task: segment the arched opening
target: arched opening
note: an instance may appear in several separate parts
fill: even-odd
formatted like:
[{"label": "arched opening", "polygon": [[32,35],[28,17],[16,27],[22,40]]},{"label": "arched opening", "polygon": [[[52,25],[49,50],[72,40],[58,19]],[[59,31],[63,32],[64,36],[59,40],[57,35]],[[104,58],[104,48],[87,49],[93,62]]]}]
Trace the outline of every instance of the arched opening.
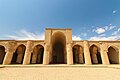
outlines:
[{"label": "arched opening", "polygon": [[42,64],[43,60],[44,47],[42,45],[38,45],[34,47],[33,52],[31,55],[31,58],[30,63],[32,64],[36,64],[34,63],[38,64]]},{"label": "arched opening", "polygon": [[52,39],[52,50],[51,59],[50,63],[53,64],[63,64],[67,63],[66,58],[66,39],[65,35],[61,32],[57,32],[53,34]]},{"label": "arched opening", "polygon": [[72,48],[73,52],[73,62],[76,64],[80,64],[78,63],[83,64],[86,63],[84,61],[83,48],[81,46],[77,45],[73,46],[73,50]]},{"label": "arched opening", "polygon": [[117,48],[109,47],[108,50],[108,56],[110,64],[118,64],[119,62],[119,52]]},{"label": "arched opening", "polygon": [[92,64],[102,64],[101,55],[99,51],[99,48],[97,46],[93,45],[90,47],[90,53]]},{"label": "arched opening", "polygon": [[0,45],[0,64],[2,64],[6,53],[5,51],[5,47]]},{"label": "arched opening", "polygon": [[24,45],[19,45],[16,50],[14,54],[13,52],[13,57],[11,63],[12,64],[22,64],[23,62],[25,52],[26,48]]}]

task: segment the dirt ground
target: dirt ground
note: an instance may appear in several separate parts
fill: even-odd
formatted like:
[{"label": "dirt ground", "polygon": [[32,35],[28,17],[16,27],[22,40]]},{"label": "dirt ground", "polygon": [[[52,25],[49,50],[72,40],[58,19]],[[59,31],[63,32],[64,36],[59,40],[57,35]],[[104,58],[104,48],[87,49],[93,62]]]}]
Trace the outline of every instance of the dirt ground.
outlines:
[{"label": "dirt ground", "polygon": [[0,68],[0,80],[120,80],[120,66],[118,65],[109,65],[111,66],[105,65],[24,65],[26,66],[20,65],[1,65]]}]

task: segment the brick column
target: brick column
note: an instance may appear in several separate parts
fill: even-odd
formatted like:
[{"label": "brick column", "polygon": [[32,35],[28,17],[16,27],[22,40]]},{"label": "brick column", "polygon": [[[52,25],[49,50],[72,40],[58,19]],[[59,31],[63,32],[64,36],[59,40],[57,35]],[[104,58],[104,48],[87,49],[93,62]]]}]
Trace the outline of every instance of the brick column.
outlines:
[{"label": "brick column", "polygon": [[11,51],[8,50],[4,58],[3,63],[5,65],[7,65],[11,63],[13,55],[13,53],[15,52]]},{"label": "brick column", "polygon": [[106,65],[109,64],[110,64],[109,61],[107,51],[108,51],[106,46],[108,45],[104,44],[101,44],[100,47],[100,51],[101,55],[102,63]]},{"label": "brick column", "polygon": [[25,53],[24,57],[23,62],[24,65],[29,64],[30,64],[30,62],[31,54],[33,50],[32,51],[33,42],[31,41],[27,41],[27,44]]},{"label": "brick column", "polygon": [[49,64],[49,60],[50,52],[50,47],[48,43],[46,43],[44,47],[44,51],[43,58],[43,64]]},{"label": "brick column", "polygon": [[16,44],[12,42],[12,43],[9,42],[7,46],[7,48],[5,56],[3,61],[3,65],[6,65],[11,64],[12,59],[13,55],[13,54],[15,51],[15,46]]},{"label": "brick column", "polygon": [[85,60],[85,64],[91,64],[91,60],[90,53],[88,45],[88,41],[84,41],[84,54]]},{"label": "brick column", "polygon": [[67,52],[67,64],[73,64],[73,58],[72,47],[70,43],[69,42],[66,46]]}]

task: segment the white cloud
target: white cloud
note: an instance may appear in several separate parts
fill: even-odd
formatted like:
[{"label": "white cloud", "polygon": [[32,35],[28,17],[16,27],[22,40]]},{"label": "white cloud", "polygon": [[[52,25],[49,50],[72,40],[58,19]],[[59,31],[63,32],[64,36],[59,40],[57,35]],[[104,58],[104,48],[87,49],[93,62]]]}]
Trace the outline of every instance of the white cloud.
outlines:
[{"label": "white cloud", "polygon": [[115,31],[111,34],[113,35],[117,35],[118,31]]},{"label": "white cloud", "polygon": [[92,29],[92,32],[95,32],[96,30],[97,29]]},{"label": "white cloud", "polygon": [[111,13],[115,14],[117,11],[118,10],[115,10]]},{"label": "white cloud", "polygon": [[81,33],[80,36],[82,36],[86,37],[87,35],[87,33]]},{"label": "white cloud", "polygon": [[[88,40],[93,40],[97,41],[102,40],[119,40],[120,38],[120,33],[119,35],[120,29],[120,28],[117,27],[119,26],[112,26],[111,24],[108,26],[106,26],[102,28],[98,28],[95,30],[93,31],[99,34],[98,36],[89,37],[91,38]],[[106,37],[106,34],[100,34],[110,30],[114,29],[114,28],[118,29],[112,33],[111,34],[113,35]]]},{"label": "white cloud", "polygon": [[92,32],[97,32],[95,33],[100,34],[113,29],[116,28],[118,28],[118,26],[115,26],[111,24],[109,24],[109,25],[101,27],[98,27],[94,29],[92,29]]},{"label": "white cloud", "polygon": [[113,25],[109,26],[109,30],[111,30],[117,27],[118,26],[111,26]]},{"label": "white cloud", "polygon": [[[25,30],[21,30],[14,35],[6,35],[6,38],[12,40],[44,40],[45,36],[45,34],[44,33],[38,34],[34,34],[36,33],[29,32]],[[81,40],[80,36],[77,36],[73,35],[72,38],[74,40]]]},{"label": "white cloud", "polygon": [[110,28],[107,26],[105,26],[105,30],[108,30]]},{"label": "white cloud", "polygon": [[112,35],[117,35],[119,33],[120,29],[119,27],[117,30],[112,33]]},{"label": "white cloud", "polygon": [[73,35],[72,38],[72,40],[80,40],[82,39],[78,36]]},{"label": "white cloud", "polygon": [[105,31],[105,29],[103,28],[99,28],[94,31],[99,34],[106,32]]},{"label": "white cloud", "polygon": [[98,35],[101,36],[106,36],[106,34],[100,34],[102,35]]},{"label": "white cloud", "polygon": [[7,35],[6,38],[13,40],[44,40],[44,33],[40,34],[36,34],[31,32],[29,32],[25,30],[21,30],[14,35]]},{"label": "white cloud", "polygon": [[120,30],[120,28],[118,28],[118,33]]},{"label": "white cloud", "polygon": [[102,40],[116,40],[120,39],[120,35],[117,35],[115,36],[103,37],[99,36],[95,36],[90,38],[89,40],[97,41]]}]

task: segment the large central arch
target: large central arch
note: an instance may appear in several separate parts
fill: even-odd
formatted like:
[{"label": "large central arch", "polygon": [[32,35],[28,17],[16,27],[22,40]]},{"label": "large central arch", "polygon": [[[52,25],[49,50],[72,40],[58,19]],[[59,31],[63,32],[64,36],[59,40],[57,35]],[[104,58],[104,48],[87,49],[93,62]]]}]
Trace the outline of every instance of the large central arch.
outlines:
[{"label": "large central arch", "polygon": [[64,34],[65,33],[59,32],[55,32],[52,36],[52,54],[51,58],[52,56],[51,61],[50,63],[55,64],[65,64],[67,62],[66,59],[66,38]]}]

